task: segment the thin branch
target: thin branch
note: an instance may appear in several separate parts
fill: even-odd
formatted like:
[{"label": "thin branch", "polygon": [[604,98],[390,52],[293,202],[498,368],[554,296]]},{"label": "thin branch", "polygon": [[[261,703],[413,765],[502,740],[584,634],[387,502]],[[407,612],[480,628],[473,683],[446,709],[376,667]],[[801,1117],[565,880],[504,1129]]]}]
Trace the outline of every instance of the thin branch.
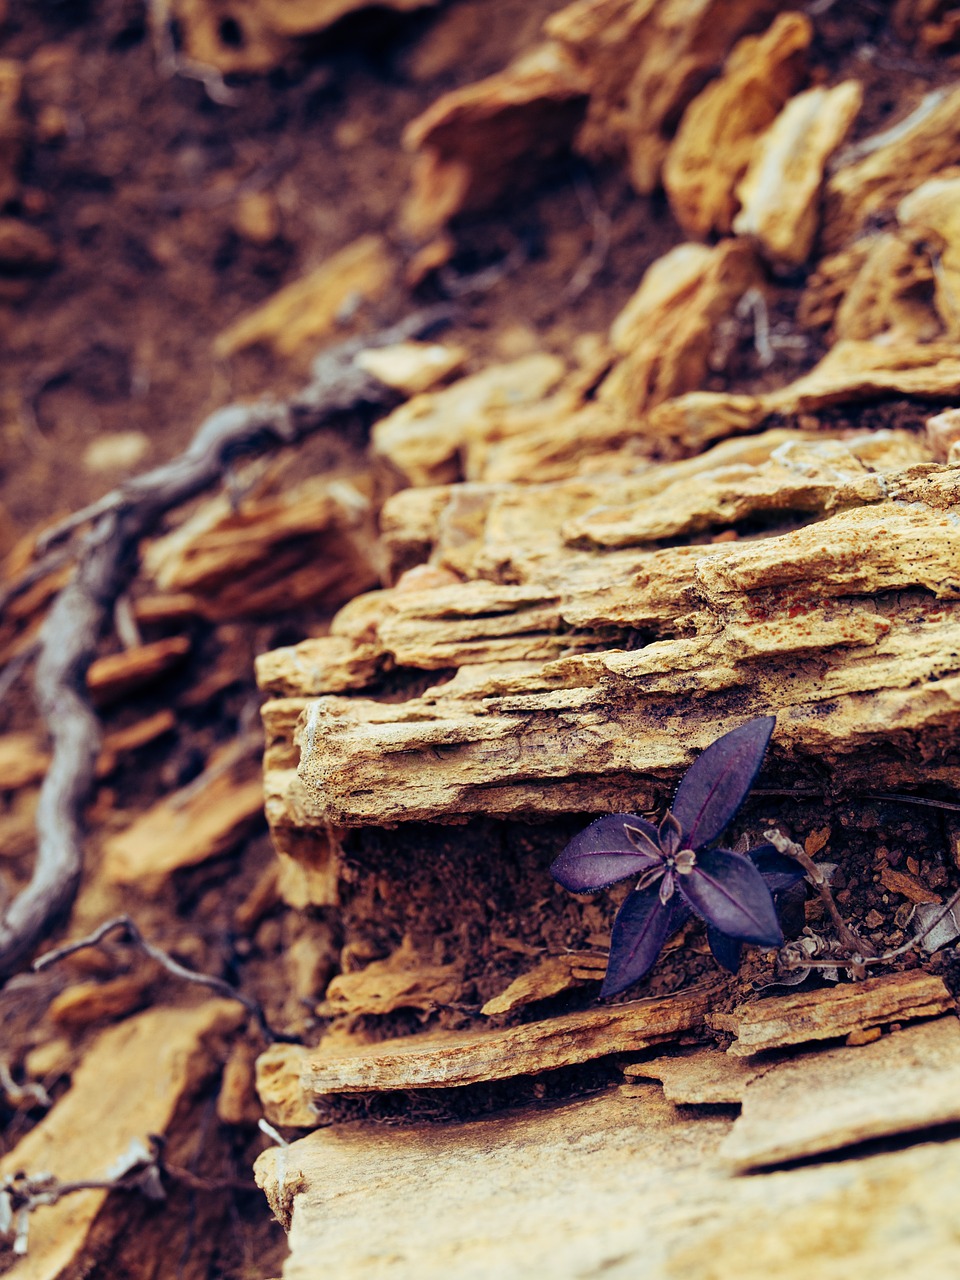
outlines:
[{"label": "thin branch", "polygon": [[54,1104],[43,1084],[37,1081],[28,1081],[20,1086],[13,1077],[8,1060],[0,1057],[0,1089],[10,1104],[15,1107],[30,1106],[41,1106],[48,1109]]},{"label": "thin branch", "polygon": [[764,836],[782,853],[793,858],[803,866],[809,880],[816,888],[833,922],[840,943],[847,953],[846,957],[829,955],[823,958],[800,957],[790,952],[781,952],[780,960],[787,969],[853,967],[855,971],[869,965],[886,964],[917,948],[954,910],[960,902],[960,890],[956,891],[919,931],[898,947],[878,954],[865,952],[864,948],[869,945],[846,925],[837,907],[823,873],[800,845],[775,829],[764,831]]},{"label": "thin branch", "polygon": [[[38,851],[32,879],[0,919],[0,975],[10,974],[22,963],[51,926],[72,905],[82,870],[81,811],[90,793],[100,742],[100,725],[86,694],[85,677],[99,638],[117,600],[137,571],[139,543],[164,514],[216,483],[239,452],[258,452],[305,439],[336,415],[365,406],[386,406],[394,401],[396,393],[354,363],[354,356],[365,347],[388,345],[421,334],[450,320],[451,308],[447,306],[424,310],[377,334],[353,339],[322,353],[313,364],[311,381],[291,400],[228,405],[211,415],[199,428],[187,449],[173,460],[126,482],[81,515],[93,522],[77,548],[77,570],[55,600],[40,632],[40,653],[35,676],[35,695],[53,743],[52,761],[41,790],[37,814]],[[71,521],[52,531],[59,539],[79,526]]]},{"label": "thin branch", "polygon": [[190,983],[202,986],[225,998],[239,1002],[253,1017],[265,1039],[271,1043],[282,1041],[289,1042],[296,1039],[271,1028],[259,1003],[222,979],[186,968],[161,949],[145,939],[135,923],[129,916],[121,915],[108,920],[87,936],[49,951],[34,961],[33,970],[38,972],[81,950],[100,945],[108,933],[124,929],[130,942],[174,976]]},{"label": "thin branch", "polygon": [[899,793],[868,793],[864,798],[896,802],[911,805],[935,808],[947,811],[960,812],[960,803],[944,801],[936,799]]},{"label": "thin branch", "polygon": [[915,948],[941,924],[960,902],[960,890],[957,890],[948,900],[941,910],[932,916],[928,923],[904,944],[892,951],[887,952],[869,963],[887,962],[900,956]]},{"label": "thin branch", "polygon": [[39,642],[35,642],[22,650],[13,658],[7,664],[0,672],[0,706],[10,690],[15,684],[24,670],[39,650]]},{"label": "thin branch", "polygon": [[604,266],[609,253],[612,237],[612,222],[600,205],[594,188],[588,177],[584,176],[574,184],[583,215],[590,221],[592,232],[590,249],[568,282],[563,292],[566,299],[574,301],[584,293]]},{"label": "thin branch", "polygon": [[847,925],[837,907],[825,876],[821,870],[800,845],[774,829],[763,832],[765,838],[771,842],[778,851],[796,860],[803,867],[810,882],[816,889],[832,921],[839,941],[858,960],[867,958],[863,951],[864,943]]},{"label": "thin branch", "polygon": [[216,1179],[201,1177],[186,1169],[166,1163],[162,1158],[163,1140],[152,1135],[147,1142],[135,1139],[111,1172],[103,1178],[62,1181],[52,1174],[35,1174],[17,1173],[0,1179],[0,1236],[13,1236],[13,1254],[22,1257],[28,1253],[30,1215],[39,1208],[53,1205],[66,1196],[91,1190],[138,1192],[155,1201],[167,1198],[163,1179],[182,1185],[192,1192],[253,1191],[254,1183],[234,1178]]}]

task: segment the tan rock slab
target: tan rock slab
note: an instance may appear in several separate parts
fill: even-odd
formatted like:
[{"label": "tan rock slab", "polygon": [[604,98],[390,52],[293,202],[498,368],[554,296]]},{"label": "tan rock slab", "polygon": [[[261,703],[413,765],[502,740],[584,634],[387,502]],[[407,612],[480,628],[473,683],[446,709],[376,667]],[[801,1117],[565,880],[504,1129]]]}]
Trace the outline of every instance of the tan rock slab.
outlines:
[{"label": "tan rock slab", "polygon": [[661,1082],[665,1099],[675,1103],[688,1105],[717,1104],[738,1104],[743,1099],[748,1083],[772,1068],[773,1061],[737,1058],[721,1050],[703,1048],[687,1054],[668,1056],[624,1066],[625,1079],[638,1081],[654,1079]]},{"label": "tan rock slab", "polygon": [[316,344],[333,332],[344,309],[380,296],[387,288],[394,274],[394,264],[385,241],[377,235],[366,235],[349,244],[306,275],[290,283],[249,314],[240,318],[216,337],[213,348],[216,355],[223,359],[258,343],[268,344],[279,356],[291,356],[307,344]]},{"label": "tan rock slab", "polygon": [[960,1121],[960,1024],[954,1016],[889,1033],[870,1044],[809,1054],[782,1062],[745,1083],[742,1112],[720,1150],[723,1157],[735,1169],[746,1170],[833,1151],[884,1136],[915,1131]]},{"label": "tan rock slab", "polygon": [[256,1176],[277,1216],[289,1232],[290,1249],[283,1280],[311,1280],[336,1257],[338,1280],[443,1280],[455,1273],[462,1280],[549,1275],[558,1280],[601,1274],[616,1280],[768,1280],[773,1274],[784,1280],[840,1280],[851,1273],[878,1278],[952,1276],[960,1266],[960,1247],[956,1239],[955,1188],[960,1172],[960,1142],[932,1143],[889,1154],[746,1178],[731,1176],[717,1157],[717,1147],[730,1129],[730,1119],[683,1116],[651,1085],[643,1098],[630,1098],[616,1091],[565,1105],[457,1124],[389,1128],[360,1123],[323,1128],[286,1148],[270,1148],[257,1161]]},{"label": "tan rock slab", "polygon": [[594,1009],[496,1031],[436,1033],[382,1042],[328,1058],[321,1049],[310,1057],[302,1082],[309,1093],[363,1092],[415,1088],[443,1088],[542,1072],[612,1054],[632,1051],[697,1027],[710,1005],[712,992],[702,990],[655,1000]]},{"label": "tan rock slab", "polygon": [[445,94],[405,128],[404,146],[417,153],[412,172],[412,188],[401,213],[403,230],[416,240],[427,241],[458,212],[483,209],[534,180],[548,159],[570,146],[581,117],[588,80],[578,60],[557,43],[546,42],[522,54],[503,71]]},{"label": "tan rock slab", "polygon": [[934,260],[935,305],[945,331],[950,334],[960,333],[960,214],[957,207],[960,196],[960,170],[953,168],[942,175],[924,182],[902,200],[897,209],[897,220],[906,238],[923,243]]},{"label": "tan rock slab", "polygon": [[[345,16],[372,7],[369,0],[167,0],[161,16],[151,17],[152,22],[175,20],[182,33],[183,53],[190,59],[225,74],[267,72],[292,57],[295,38],[322,32]],[[433,0],[378,0],[378,7],[404,12],[431,6]]]},{"label": "tan rock slab", "polygon": [[912,970],[813,991],[763,999],[739,1006],[731,1013],[708,1014],[707,1023],[716,1029],[731,1032],[737,1037],[727,1052],[736,1057],[750,1056],[766,1050],[844,1036],[859,1029],[935,1016],[954,1009],[954,1001],[941,978],[916,970]]},{"label": "tan rock slab", "polygon": [[[210,1000],[194,1007],[152,1008],[100,1034],[73,1073],[70,1089],[44,1118],[0,1161],[0,1174],[49,1172],[64,1182],[104,1178],[135,1140],[145,1142],[150,1134],[164,1135],[178,1108],[215,1070],[223,1037],[247,1016],[234,1001]],[[88,1274],[122,1227],[122,1219],[107,1220],[102,1214],[109,1196],[105,1190],[88,1190],[65,1197],[57,1205],[41,1208],[30,1216],[29,1254],[3,1273],[12,1280],[53,1280],[66,1275]]]},{"label": "tan rock slab", "polygon": [[960,393],[960,366],[955,347],[947,342],[882,342],[839,340],[807,375],[765,395],[749,396],[699,391],[677,396],[653,407],[642,426],[645,434],[681,447],[685,452],[696,452],[715,440],[756,429],[773,413],[789,416],[834,405],[854,403],[897,395],[927,399],[949,399]]},{"label": "tan rock slab", "polygon": [[939,461],[960,461],[954,456],[956,452],[955,446],[960,445],[960,409],[948,409],[928,418],[925,425],[925,433],[934,456]]},{"label": "tan rock slab", "polygon": [[460,454],[470,435],[514,409],[540,400],[559,382],[565,371],[565,365],[558,357],[545,353],[536,353],[505,364],[489,366],[480,372],[454,382],[450,387],[414,398],[379,421],[372,432],[375,452],[390,462],[410,485],[427,485],[457,480],[461,474]]},{"label": "tan rock slab", "polygon": [[48,1017],[58,1027],[75,1033],[82,1032],[102,1021],[115,1021],[128,1015],[143,1004],[148,991],[157,976],[157,969],[151,965],[146,965],[132,973],[119,975],[103,982],[90,981],[73,983],[56,996],[49,1006]]},{"label": "tan rock slab", "polygon": [[175,712],[168,707],[105,735],[100,756],[97,763],[97,776],[108,776],[128,754],[156,740],[174,729],[177,723]]},{"label": "tan rock slab", "polygon": [[884,867],[880,875],[880,883],[887,889],[904,897],[909,901],[916,903],[938,903],[942,901],[940,895],[924,886],[918,878],[908,873],[889,867]]},{"label": "tan rock slab", "polygon": [[208,499],[172,532],[150,544],[144,557],[146,571],[164,591],[196,599],[198,612],[211,621],[260,616],[302,604],[324,602],[335,606],[375,584],[373,509],[363,476],[340,478],[315,477],[306,480],[263,477],[252,468],[248,480],[250,492],[237,502],[222,494]]},{"label": "tan rock slab", "polygon": [[462,370],[467,354],[465,348],[433,343],[411,341],[391,346],[362,350],[354,359],[354,363],[387,385],[409,396],[424,392]]},{"label": "tan rock slab", "polygon": [[325,1094],[377,1092],[425,1088],[448,1088],[535,1074],[613,1054],[633,1051],[676,1037],[701,1023],[714,995],[710,989],[700,989],[666,998],[593,1009],[496,1031],[438,1032],[346,1048],[303,1050],[297,1046],[272,1046],[258,1064],[258,1090],[268,1114],[276,1123],[301,1123],[279,1117],[309,1114],[309,1101]]},{"label": "tan rock slab", "polygon": [[332,979],[327,987],[324,1001],[318,1011],[325,1016],[382,1016],[398,1009],[431,1010],[459,999],[462,993],[462,967],[457,965],[439,965],[424,963],[405,938],[404,944],[385,960],[374,961],[358,972],[341,973]]},{"label": "tan rock slab", "polygon": [[597,392],[601,402],[624,408],[630,416],[637,415],[670,398],[699,388],[705,379],[718,321],[731,313],[744,293],[762,281],[756,256],[746,241],[726,239],[712,249],[698,244],[683,244],[670,251],[648,268],[640,287],[611,326],[611,342],[622,358]]},{"label": "tan rock slab", "polygon": [[[841,260],[846,255],[850,260],[843,297],[836,309],[833,331],[837,338],[863,340],[885,335],[892,341],[929,342],[943,336],[944,323],[928,299],[934,292],[936,276],[929,254],[915,241],[896,230],[857,241],[852,249],[834,256],[834,260],[819,268],[824,278],[834,269],[834,289],[843,288],[845,266]],[[854,262],[854,252],[858,247],[866,250],[860,262]]]},{"label": "tan rock slab", "polygon": [[956,163],[958,139],[960,135],[960,87],[955,85],[927,93],[915,109],[880,133],[864,140],[836,158],[837,168],[826,182],[823,233],[823,248],[829,251],[839,249],[872,217],[885,210],[893,211],[899,200],[945,168]]},{"label": "tan rock slab", "polygon": [[107,705],[148,684],[160,679],[183,661],[192,646],[188,636],[172,636],[96,659],[88,668],[87,685],[94,702],[99,706]]},{"label": "tan rock slab", "polygon": [[0,735],[0,791],[7,790],[13,791],[40,781],[49,766],[49,754],[41,745],[35,734],[28,731],[20,731]]},{"label": "tan rock slab", "polygon": [[[592,965],[594,957],[592,953],[570,953],[565,955],[549,956],[541,960],[531,969],[515,978],[505,989],[482,1006],[481,1013],[489,1017],[505,1014],[531,1003],[551,997],[581,985],[580,973],[587,971],[585,960]],[[591,976],[602,978],[606,963],[606,957],[596,956],[600,963],[598,968],[590,968]]]},{"label": "tan rock slab", "polygon": [[676,124],[690,100],[720,66],[739,37],[749,30],[760,30],[782,6],[767,0],[636,0],[577,0],[549,17],[544,26],[545,33],[569,49],[586,68],[590,83],[586,118],[576,141],[577,149],[591,158],[626,156],[629,175],[636,190],[647,194],[656,188]]},{"label": "tan rock slab", "polygon": [[828,158],[844,138],[860,108],[864,91],[858,81],[847,81],[832,88],[814,88],[792,97],[757,145],[745,175],[735,191],[742,208],[732,222],[735,233],[754,237],[771,260],[793,266],[801,265],[810,254],[819,224],[819,195]]},{"label": "tan rock slab", "polygon": [[101,872],[110,884],[138,884],[145,892],[156,892],[173,871],[196,864],[233,848],[263,812],[263,785],[259,778],[239,783],[228,773],[214,774],[200,789],[193,783],[183,796],[174,793],[160,801],[125,829],[107,838],[104,844]]},{"label": "tan rock slab", "polygon": [[719,77],[707,85],[686,109],[663,166],[663,182],[676,218],[688,235],[704,239],[713,231],[729,234],[739,204],[733,191],[749,165],[757,139],[766,131],[793,92],[800,88],[806,72],[806,52],[813,34],[812,24],[805,14],[790,12],[780,14],[763,34],[746,36],[734,46]]}]

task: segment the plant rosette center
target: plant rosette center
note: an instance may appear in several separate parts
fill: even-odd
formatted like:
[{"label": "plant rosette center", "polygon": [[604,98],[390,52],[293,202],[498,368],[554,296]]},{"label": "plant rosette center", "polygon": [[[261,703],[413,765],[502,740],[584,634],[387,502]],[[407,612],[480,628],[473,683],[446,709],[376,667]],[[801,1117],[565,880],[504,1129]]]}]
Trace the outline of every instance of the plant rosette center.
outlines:
[{"label": "plant rosette center", "polygon": [[677,886],[675,876],[689,876],[697,865],[696,851],[683,846],[683,828],[669,809],[657,831],[657,836],[655,840],[639,827],[625,822],[624,828],[627,838],[637,850],[655,861],[641,876],[636,883],[636,891],[646,891],[659,881],[660,885],[658,896],[660,903],[665,906],[673,896]]},{"label": "plant rosette center", "polygon": [[629,876],[636,885],[622,905],[612,928],[610,960],[600,996],[614,995],[641,979],[654,963],[667,938],[694,914],[705,920],[711,951],[724,968],[738,968],[741,942],[776,948],[784,942],[773,896],[804,878],[798,864],[767,844],[744,855],[714,844],[739,809],[759,770],[776,720],[770,716],[752,720],[717,739],[697,758],[680,781],[673,802],[658,826],[635,814],[614,814],[598,819],[572,840],[551,866],[551,875],[567,889],[578,894],[603,888]]}]

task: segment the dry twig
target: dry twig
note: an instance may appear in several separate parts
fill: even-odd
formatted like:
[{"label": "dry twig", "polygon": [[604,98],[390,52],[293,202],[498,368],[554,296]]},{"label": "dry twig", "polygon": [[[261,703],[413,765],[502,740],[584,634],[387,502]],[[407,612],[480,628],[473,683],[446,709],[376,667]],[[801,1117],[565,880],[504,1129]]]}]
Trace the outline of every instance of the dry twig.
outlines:
[{"label": "dry twig", "polygon": [[121,915],[106,921],[89,935],[45,953],[34,962],[34,971],[40,971],[81,950],[99,945],[108,934],[123,928],[131,942],[172,975],[190,983],[202,986],[225,998],[235,1000],[248,1010],[266,1040],[271,1043],[279,1041],[291,1042],[297,1039],[271,1029],[259,1003],[222,979],[186,968],[161,949],[146,940],[133,920],[129,916]]},{"label": "dry twig", "polygon": [[843,920],[823,872],[809,857],[801,846],[777,830],[766,830],[764,835],[779,851],[793,858],[803,866],[809,881],[817,890],[834,925],[840,947],[845,954],[832,954],[823,960],[806,955],[798,955],[787,947],[781,952],[780,959],[785,968],[830,969],[849,967],[855,977],[863,977],[866,966],[889,963],[915,949],[951,914],[960,902],[960,890],[956,891],[938,911],[931,914],[929,918],[915,934],[900,946],[877,954],[870,943],[858,936]]},{"label": "dry twig", "polygon": [[433,307],[371,337],[350,340],[318,356],[309,382],[292,400],[228,405],[203,422],[189,447],[175,459],[129,481],[52,529],[38,548],[39,555],[89,523],[76,549],[76,572],[55,600],[42,628],[35,680],[36,699],[53,742],[52,762],[42,787],[37,814],[38,855],[31,880],[0,919],[0,976],[12,973],[74,900],[82,868],[81,810],[90,792],[100,744],[100,725],[86,694],[85,677],[100,634],[112,613],[114,604],[136,572],[138,544],[164,514],[214,484],[237,455],[296,443],[320,428],[334,416],[364,406],[386,406],[396,394],[354,363],[354,356],[364,347],[388,345],[422,333],[448,320],[450,309]]},{"label": "dry twig", "polygon": [[166,1199],[164,1179],[181,1184],[193,1192],[220,1192],[224,1190],[253,1190],[252,1183],[233,1179],[210,1179],[197,1176],[190,1171],[166,1163],[162,1158],[163,1140],[152,1135],[147,1142],[135,1139],[124,1154],[102,1179],[88,1179],[65,1182],[48,1173],[7,1175],[0,1183],[0,1237],[13,1235],[12,1250],[15,1256],[24,1256],[28,1253],[30,1215],[38,1208],[53,1205],[66,1196],[89,1190],[118,1190],[138,1192],[155,1201]]}]

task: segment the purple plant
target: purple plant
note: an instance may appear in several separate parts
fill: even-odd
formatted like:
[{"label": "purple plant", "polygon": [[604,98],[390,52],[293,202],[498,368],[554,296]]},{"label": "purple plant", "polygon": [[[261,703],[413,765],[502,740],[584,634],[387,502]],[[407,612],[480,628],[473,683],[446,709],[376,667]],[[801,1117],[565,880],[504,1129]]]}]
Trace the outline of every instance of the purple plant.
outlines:
[{"label": "purple plant", "polygon": [[572,893],[597,890],[627,877],[637,876],[636,886],[623,903],[614,922],[608,966],[600,996],[614,996],[643,977],[653,965],[665,942],[693,913],[706,920],[711,950],[720,964],[734,972],[739,964],[741,941],[776,947],[784,941],[772,895],[797,883],[805,875],[795,862],[766,844],[745,855],[711,846],[739,810],[760,768],[776,719],[771,716],[752,720],[717,739],[698,758],[681,779],[672,805],[658,826],[634,814],[617,814],[598,819],[571,841],[550,868],[552,876]]}]

